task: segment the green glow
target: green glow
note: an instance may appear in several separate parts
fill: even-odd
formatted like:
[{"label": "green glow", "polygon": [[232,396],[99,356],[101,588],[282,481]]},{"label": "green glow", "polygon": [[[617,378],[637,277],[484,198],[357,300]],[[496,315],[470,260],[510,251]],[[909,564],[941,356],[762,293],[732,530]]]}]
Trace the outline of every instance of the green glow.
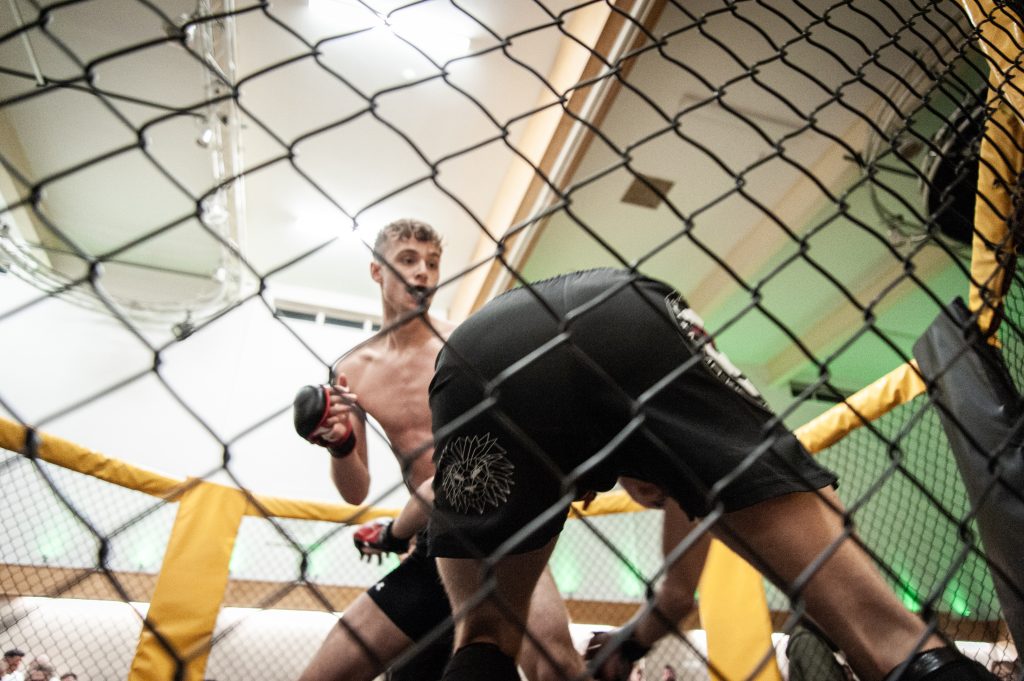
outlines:
[{"label": "green glow", "polygon": [[235,574],[240,569],[244,569],[247,562],[243,556],[244,552],[239,550],[237,545],[232,552],[229,562],[229,574]]},{"label": "green glow", "polygon": [[65,550],[65,542],[62,533],[55,529],[51,529],[42,536],[38,548],[44,562],[64,554]]},{"label": "green glow", "polygon": [[620,571],[619,578],[619,582],[620,588],[623,594],[632,598],[640,598],[645,595],[646,587],[644,581],[637,576],[629,567],[623,564]]},{"label": "green glow", "polygon": [[583,578],[582,571],[576,557],[571,551],[560,549],[557,545],[549,563],[553,577],[560,592],[564,594],[573,594],[579,589]]},{"label": "green glow", "polygon": [[899,569],[899,583],[897,586],[897,594],[900,599],[906,608],[912,612],[917,612],[921,610],[920,593],[918,587],[914,583],[909,572],[905,569]]},{"label": "green glow", "polygon": [[950,582],[947,586],[944,594],[944,598],[952,613],[965,617],[971,615],[971,609],[969,605],[965,591],[958,582]]},{"label": "green glow", "polygon": [[163,546],[154,542],[138,542],[133,546],[130,559],[132,564],[139,570],[144,570],[159,567],[160,560],[163,552]]},{"label": "green glow", "polygon": [[[646,586],[642,579],[625,563],[621,563],[618,578],[619,586],[622,594],[631,598],[640,598],[644,596],[646,591]],[[629,560],[634,560],[639,553],[636,538],[636,532],[624,532],[622,538],[618,543],[618,547],[624,556]]]},{"label": "green glow", "polygon": [[306,574],[307,578],[315,579],[323,576],[326,568],[326,555],[322,544],[308,550],[307,557],[307,569]]},{"label": "green glow", "polygon": [[899,595],[904,606],[911,612],[918,612],[920,609],[920,603],[918,602],[916,593],[911,591],[902,591]]}]

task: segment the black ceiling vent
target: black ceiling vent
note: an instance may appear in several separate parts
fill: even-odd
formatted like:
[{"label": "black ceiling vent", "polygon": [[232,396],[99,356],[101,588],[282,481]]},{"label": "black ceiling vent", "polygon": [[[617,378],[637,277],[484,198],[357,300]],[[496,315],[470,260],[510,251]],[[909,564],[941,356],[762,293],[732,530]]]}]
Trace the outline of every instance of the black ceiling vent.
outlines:
[{"label": "black ceiling vent", "polygon": [[[791,396],[795,397],[805,394],[805,398],[811,400],[832,403],[837,403],[842,402],[851,395],[853,391],[837,388],[833,388],[827,385],[815,385],[812,389],[812,384],[808,382],[803,382],[793,381],[789,384]],[[807,394],[804,393],[809,390]]]},{"label": "black ceiling vent", "polygon": [[924,169],[927,181],[922,184],[930,220],[934,223],[940,234],[956,243],[971,246],[974,232],[974,215],[978,182],[980,149],[989,112],[985,104],[987,85],[969,95],[932,140],[940,153],[929,153]]},{"label": "black ceiling vent", "polygon": [[662,202],[661,196],[666,196],[675,183],[669,180],[646,175],[636,175],[622,198],[622,202],[649,208],[657,208]]}]

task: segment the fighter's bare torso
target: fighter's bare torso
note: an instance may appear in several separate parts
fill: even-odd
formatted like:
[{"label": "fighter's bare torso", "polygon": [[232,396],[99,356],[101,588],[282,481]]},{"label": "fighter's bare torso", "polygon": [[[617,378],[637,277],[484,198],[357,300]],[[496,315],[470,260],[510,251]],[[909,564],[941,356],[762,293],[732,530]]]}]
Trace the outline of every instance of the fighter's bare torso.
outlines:
[{"label": "fighter's bare torso", "polygon": [[335,368],[335,374],[344,374],[348,381],[349,390],[358,395],[358,405],[380,424],[404,470],[405,483],[413,489],[433,475],[431,418],[427,393],[437,354],[456,325],[430,316],[429,326],[419,319],[412,320],[402,328],[372,340],[339,362]]}]

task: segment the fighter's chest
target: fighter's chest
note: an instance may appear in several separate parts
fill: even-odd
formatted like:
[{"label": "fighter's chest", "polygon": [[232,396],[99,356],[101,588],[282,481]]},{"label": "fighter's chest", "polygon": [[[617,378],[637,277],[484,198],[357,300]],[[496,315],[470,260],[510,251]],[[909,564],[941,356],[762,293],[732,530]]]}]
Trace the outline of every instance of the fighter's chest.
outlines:
[{"label": "fighter's chest", "polygon": [[430,423],[428,400],[428,386],[433,374],[432,363],[407,363],[389,365],[381,364],[373,367],[364,377],[363,385],[358,391],[360,402],[365,410],[387,430],[401,430],[420,427],[429,427]]}]

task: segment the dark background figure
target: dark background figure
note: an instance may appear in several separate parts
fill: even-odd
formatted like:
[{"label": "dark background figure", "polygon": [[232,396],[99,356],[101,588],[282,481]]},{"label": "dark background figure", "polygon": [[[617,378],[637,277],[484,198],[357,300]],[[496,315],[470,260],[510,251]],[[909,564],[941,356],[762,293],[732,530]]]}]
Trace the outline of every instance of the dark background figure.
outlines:
[{"label": "dark background figure", "polygon": [[840,663],[836,656],[839,649],[812,621],[804,620],[791,632],[786,649],[786,653],[789,663],[789,681],[852,681],[853,677],[852,671]]}]

